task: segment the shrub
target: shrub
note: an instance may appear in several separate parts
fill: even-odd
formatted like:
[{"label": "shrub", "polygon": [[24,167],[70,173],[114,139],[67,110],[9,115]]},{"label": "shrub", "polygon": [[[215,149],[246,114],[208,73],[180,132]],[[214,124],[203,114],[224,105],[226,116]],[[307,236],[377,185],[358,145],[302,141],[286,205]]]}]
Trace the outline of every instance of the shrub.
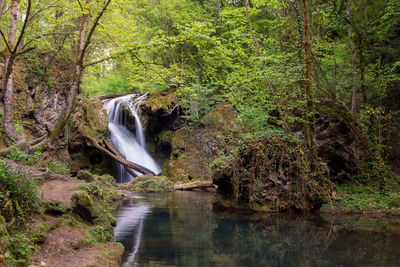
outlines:
[{"label": "shrub", "polygon": [[51,172],[54,173],[62,174],[63,175],[68,176],[70,175],[70,171],[68,165],[56,162],[51,161],[48,163],[48,167]]},{"label": "shrub", "polygon": [[29,238],[24,234],[18,234],[9,238],[10,244],[9,250],[5,253],[6,262],[5,266],[25,266],[30,262],[31,256],[34,250],[34,246],[31,245],[30,242]]},{"label": "shrub", "polygon": [[16,216],[21,218],[25,215],[27,211],[30,211],[38,207],[39,203],[38,191],[39,191],[36,181],[28,177],[24,171],[15,168],[3,162],[0,162],[0,201],[1,213],[7,221],[13,223]]},{"label": "shrub", "polygon": [[39,157],[41,153],[39,150],[32,154],[30,154],[27,152],[23,150],[21,150],[15,147],[13,147],[9,154],[7,156],[8,159],[28,165],[32,166],[33,165],[37,165],[39,161]]}]

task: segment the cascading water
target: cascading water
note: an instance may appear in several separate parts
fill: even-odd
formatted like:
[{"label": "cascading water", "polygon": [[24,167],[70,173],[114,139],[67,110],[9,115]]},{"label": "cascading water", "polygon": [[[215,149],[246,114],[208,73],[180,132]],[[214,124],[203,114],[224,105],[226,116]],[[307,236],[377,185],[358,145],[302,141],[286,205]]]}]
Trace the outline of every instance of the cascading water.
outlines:
[{"label": "cascading water", "polygon": [[[105,101],[103,105],[107,112],[109,119],[109,136],[111,141],[125,159],[142,166],[150,170],[156,174],[158,174],[162,171],[160,167],[146,150],[145,139],[138,111],[141,104],[145,101],[147,96],[145,95],[140,96],[136,94],[132,94],[108,100]],[[132,181],[134,177],[130,174],[122,164],[116,163],[116,169],[115,176],[117,183],[124,183]],[[123,107],[127,108],[135,120],[136,132],[134,135],[126,126],[128,121],[126,113],[123,109]],[[136,175],[143,175],[139,171],[134,171]]]}]

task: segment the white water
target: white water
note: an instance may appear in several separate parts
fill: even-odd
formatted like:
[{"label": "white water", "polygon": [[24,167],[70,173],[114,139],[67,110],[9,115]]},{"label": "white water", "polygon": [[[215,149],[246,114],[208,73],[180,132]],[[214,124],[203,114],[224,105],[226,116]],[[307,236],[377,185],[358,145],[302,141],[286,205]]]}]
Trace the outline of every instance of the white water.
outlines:
[{"label": "white water", "polygon": [[[104,101],[104,105],[103,105],[107,112],[109,119],[109,133],[111,141],[118,150],[127,160],[140,165],[152,171],[156,174],[158,174],[162,171],[160,167],[146,150],[145,139],[138,111],[140,106],[146,99],[146,95],[141,96],[134,94],[120,97]],[[123,165],[117,163],[115,177],[118,183],[123,183],[132,181],[134,177],[128,173],[126,169]],[[135,120],[136,131],[134,135],[126,126],[127,120],[126,112],[122,108],[123,106],[129,109],[129,111]],[[143,175],[140,172],[134,171],[136,175]]]}]

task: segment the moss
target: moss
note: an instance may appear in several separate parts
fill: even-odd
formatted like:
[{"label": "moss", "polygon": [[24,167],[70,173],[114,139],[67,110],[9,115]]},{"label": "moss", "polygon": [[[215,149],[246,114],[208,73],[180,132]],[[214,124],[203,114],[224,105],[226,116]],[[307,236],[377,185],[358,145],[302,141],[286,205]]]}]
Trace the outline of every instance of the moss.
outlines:
[{"label": "moss", "polygon": [[72,210],[86,220],[86,221],[93,222],[93,218],[97,216],[95,215],[94,210],[94,206],[92,198],[90,197],[88,193],[82,190],[80,190],[73,195],[71,199],[72,206]]},{"label": "moss", "polygon": [[171,143],[174,136],[175,132],[171,130],[164,129],[160,134],[158,134],[157,138],[158,138],[160,143]]},{"label": "moss", "polygon": [[156,176],[148,174],[146,175],[140,176],[135,178],[133,182],[120,186],[122,188],[126,190],[132,191],[151,192],[160,192],[169,191],[173,190],[173,182],[169,181],[167,177],[163,176]]},{"label": "moss", "polygon": [[291,209],[312,210],[319,208],[328,198],[326,194],[330,188],[329,183],[323,176],[317,176],[311,171],[310,164],[311,156],[306,148],[299,143],[293,141],[290,137],[278,132],[271,132],[265,136],[249,139],[239,146],[236,151],[227,156],[214,167],[213,182],[218,186],[216,202],[214,204],[218,206],[235,208],[240,207],[256,211],[273,212],[286,211]]},{"label": "moss", "polygon": [[40,244],[45,242],[46,240],[47,233],[50,231],[50,226],[47,225],[40,222],[39,222],[31,226],[30,227],[29,232],[29,236],[32,241],[36,244]]},{"label": "moss", "polygon": [[187,182],[193,180],[211,180],[213,172],[212,167],[212,162],[219,159],[225,154],[229,154],[232,149],[236,146],[234,143],[240,132],[244,129],[238,118],[237,113],[233,107],[225,102],[217,105],[214,109],[202,118],[201,123],[188,125],[176,131],[172,138],[172,155],[170,160],[163,166],[163,173],[171,180],[175,182],[180,181]]},{"label": "moss", "polygon": [[83,180],[87,182],[93,182],[95,179],[93,174],[92,174],[87,170],[79,170],[77,174],[77,178],[81,180]]},{"label": "moss", "polygon": [[170,90],[156,91],[150,92],[148,98],[145,102],[144,105],[150,107],[151,112],[155,112],[161,110],[165,111],[171,108],[177,103],[178,103],[178,98],[176,94],[174,93],[173,89],[168,89]]},{"label": "moss", "polygon": [[60,201],[54,200],[56,201],[52,201],[44,202],[43,204],[44,212],[53,215],[59,215],[64,214],[67,210],[67,208],[66,207],[62,205]]},{"label": "moss", "polygon": [[86,248],[91,247],[96,244],[98,243],[102,243],[113,240],[113,233],[109,231],[106,230],[103,226],[99,225],[96,225],[98,226],[88,228],[86,231],[86,236],[78,241],[77,242],[74,246],[75,249]]}]

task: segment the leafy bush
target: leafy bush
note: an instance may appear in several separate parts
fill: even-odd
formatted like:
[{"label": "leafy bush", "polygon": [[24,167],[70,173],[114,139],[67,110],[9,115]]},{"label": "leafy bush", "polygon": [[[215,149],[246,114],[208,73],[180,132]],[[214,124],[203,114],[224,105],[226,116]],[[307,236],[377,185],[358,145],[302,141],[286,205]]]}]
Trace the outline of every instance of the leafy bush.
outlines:
[{"label": "leafy bush", "polygon": [[3,162],[0,162],[0,200],[1,214],[3,215],[7,222],[14,223],[15,219],[17,216],[22,218],[25,214],[38,206],[39,202],[38,192],[39,190],[36,182],[32,179],[28,177],[24,171],[15,168]]},{"label": "leafy bush", "polygon": [[54,173],[58,173],[66,176],[70,175],[70,171],[68,166],[69,165],[56,162],[51,161],[48,163],[48,167],[50,171]]},{"label": "leafy bush", "polygon": [[10,243],[10,247],[9,248],[6,252],[5,254],[6,262],[5,266],[26,266],[30,261],[31,256],[34,250],[34,246],[31,245],[30,242],[29,238],[24,234],[17,234],[9,239]]},{"label": "leafy bush", "polygon": [[30,154],[26,151],[13,147],[11,151],[7,156],[8,159],[28,165],[32,166],[33,165],[38,165],[39,163],[39,157],[41,153],[39,150],[32,154]]}]

